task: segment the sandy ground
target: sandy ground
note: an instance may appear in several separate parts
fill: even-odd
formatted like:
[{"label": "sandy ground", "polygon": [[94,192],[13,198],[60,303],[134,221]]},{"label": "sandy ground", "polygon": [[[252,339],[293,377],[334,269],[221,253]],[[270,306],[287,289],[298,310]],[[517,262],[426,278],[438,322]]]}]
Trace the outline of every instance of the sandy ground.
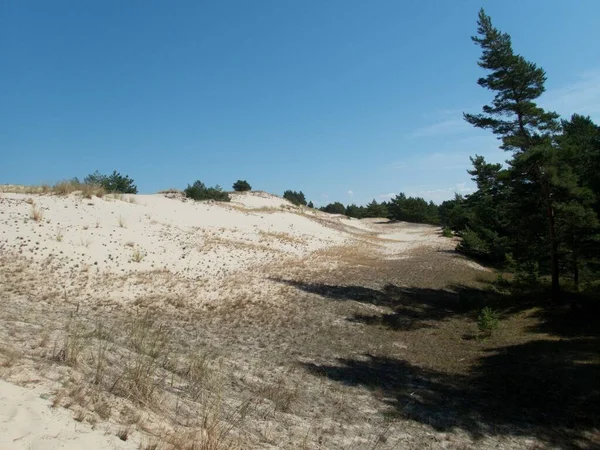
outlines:
[{"label": "sandy ground", "polygon": [[[192,278],[226,275],[238,270],[287,256],[302,256],[319,249],[346,242],[345,236],[312,220],[299,209],[281,199],[273,199],[250,195],[235,195],[235,206],[244,205],[244,199],[250,205],[247,212],[218,204],[175,201],[159,195],[125,196],[120,200],[108,197],[102,198],[83,199],[73,195],[67,198],[52,196],[28,196],[20,194],[3,194],[0,213],[2,247],[3,251],[14,251],[37,260],[49,260],[55,263],[57,269],[65,273],[86,266],[93,270],[123,273],[162,269],[171,271]],[[34,209],[40,213],[39,221],[31,219]],[[226,252],[220,252],[222,244],[229,244]],[[259,207],[270,208],[262,212],[254,212]],[[292,211],[283,210],[284,205]]]},{"label": "sandy ground", "polygon": [[[405,224],[386,224],[376,219],[358,221],[297,207],[282,199],[265,193],[234,194],[230,204],[190,201],[158,195],[132,195],[87,199],[75,194],[65,197],[52,195],[1,193],[0,198],[0,251],[3,267],[0,290],[5,300],[2,312],[6,326],[0,328],[0,339],[9,345],[5,346],[0,376],[16,384],[39,387],[32,390],[5,383],[0,384],[0,448],[129,448],[136,439],[124,442],[115,436],[116,421],[109,432],[102,431],[102,420],[96,412],[94,421],[75,422],[72,410],[50,409],[38,390],[57,392],[77,376],[47,361],[69,361],[67,351],[57,349],[60,325],[75,314],[85,315],[84,326],[105,311],[117,314],[127,323],[127,317],[143,308],[175,322],[201,314],[204,320],[216,311],[224,311],[212,324],[217,331],[223,323],[234,329],[238,320],[263,320],[274,329],[285,330],[307,313],[305,304],[284,300],[293,288],[280,283],[287,274],[301,270],[306,274],[335,270],[337,265],[361,255],[355,266],[368,265],[371,259],[401,261],[424,247],[437,251],[449,251],[456,245],[433,227]],[[297,448],[307,434],[305,418],[286,415],[287,425],[264,419],[257,427],[265,427],[247,448]],[[234,355],[235,342],[218,344],[231,350],[229,370],[245,383],[265,393],[264,380],[275,375],[251,370],[253,359],[267,349],[251,342],[241,353]],[[181,338],[186,346],[203,333],[210,342],[210,329],[208,325]],[[340,449],[354,443],[350,437],[342,438],[348,430],[338,429]],[[114,366],[119,366],[130,350],[115,351]],[[277,311],[267,319],[260,316],[266,309]],[[159,407],[152,411],[155,423],[160,420]],[[275,436],[282,434],[290,441],[284,445]],[[474,265],[464,259],[456,259],[456,264]],[[179,374],[171,362],[162,365]],[[87,362],[98,364],[93,354]],[[73,358],[73,368],[81,364]]]},{"label": "sandy ground", "polygon": [[26,389],[0,380],[0,448],[5,449],[41,450],[58,449],[119,449],[138,448],[139,443],[129,438],[126,442],[113,435],[108,434],[100,428],[93,428],[89,423],[74,421],[72,412],[65,409],[52,409],[49,400],[44,399],[44,394],[35,389]]}]

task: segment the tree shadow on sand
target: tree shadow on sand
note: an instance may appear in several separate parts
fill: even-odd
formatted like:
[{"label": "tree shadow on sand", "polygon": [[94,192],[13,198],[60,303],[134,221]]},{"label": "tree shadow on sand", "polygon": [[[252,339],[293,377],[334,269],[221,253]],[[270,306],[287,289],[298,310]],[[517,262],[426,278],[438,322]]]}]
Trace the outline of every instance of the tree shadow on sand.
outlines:
[{"label": "tree shadow on sand", "polygon": [[421,328],[430,328],[435,326],[435,322],[446,320],[458,315],[473,312],[486,305],[498,303],[500,296],[492,292],[463,286],[453,286],[446,290],[402,287],[389,284],[380,290],[359,286],[332,285],[319,283],[309,283],[291,280],[279,279],[272,279],[278,282],[288,284],[308,293],[316,294],[329,299],[342,302],[351,301],[387,308],[392,311],[386,313],[372,314],[361,314],[357,313],[347,317],[347,321],[364,323],[370,325],[382,325],[395,330],[413,330]]},{"label": "tree shadow on sand", "polygon": [[533,435],[550,442],[562,439],[562,445],[575,447],[577,439],[581,446],[591,445],[583,432],[596,429],[600,423],[599,411],[600,401],[598,386],[600,368],[598,364],[577,363],[578,359],[598,350],[599,340],[578,339],[573,341],[539,341],[493,350],[467,375],[450,374],[415,366],[404,360],[366,355],[359,359],[340,359],[336,365],[305,364],[306,368],[311,372],[348,385],[360,385],[383,393],[384,400],[399,416],[427,424],[442,432],[458,428],[465,430],[477,437],[487,435]]},{"label": "tree shadow on sand", "polygon": [[[538,325],[528,330],[528,341],[483,350],[478,360],[462,373],[451,373],[418,366],[406,360],[367,355],[352,359],[340,359],[334,364],[303,364],[308,371],[347,385],[363,386],[376,391],[397,415],[429,425],[439,430],[463,429],[475,436],[492,435],[533,436],[562,447],[585,448],[595,447],[600,441],[598,430],[600,423],[600,341],[597,327],[586,326],[583,322],[596,322],[597,315],[590,319],[589,310],[569,307],[537,308]],[[389,285],[380,291],[358,286],[338,286],[277,280],[336,301],[354,301],[388,307],[393,312],[377,316],[353,316],[348,319],[368,324],[383,324],[402,331],[434,326],[438,323],[463,314],[468,314],[484,305],[502,302],[505,315],[531,308],[531,303],[523,303],[522,299],[499,297],[495,292],[459,287],[449,290],[403,288]]]}]

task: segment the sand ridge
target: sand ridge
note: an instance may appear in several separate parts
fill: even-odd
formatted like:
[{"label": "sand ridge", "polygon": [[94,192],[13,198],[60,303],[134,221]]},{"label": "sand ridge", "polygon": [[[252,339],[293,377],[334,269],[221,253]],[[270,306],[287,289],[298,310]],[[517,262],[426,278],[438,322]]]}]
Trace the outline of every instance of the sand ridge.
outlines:
[{"label": "sand ridge", "polygon": [[[284,199],[262,193],[234,194],[232,203],[194,202],[180,197],[168,198],[164,195],[133,195],[84,198],[75,193],[68,196],[4,193],[0,197],[0,251],[5,267],[1,289],[10,301],[4,305],[6,328],[0,331],[9,342],[14,334],[22,336],[11,351],[15,355],[31,352],[40,362],[63,358],[54,346],[61,343],[61,322],[76,313],[91,331],[98,325],[95,315],[125,316],[141,311],[168,313],[175,318],[214,313],[214,324],[225,323],[234,329],[238,320],[264,321],[272,326],[280,322],[281,333],[306,311],[306,305],[294,297],[294,287],[283,281],[295,272],[322,274],[350,261],[357,267],[383,259],[403,260],[424,246],[448,250],[454,245],[451,240],[443,238],[435,227],[399,223],[386,224],[384,219],[350,219],[292,205]],[[0,418],[0,431],[11,429],[8,439],[22,439],[23,445],[10,448],[131,448],[115,437],[114,423],[109,436],[73,420],[73,412],[48,408],[48,402],[39,397],[40,393],[3,383],[0,387],[3,414]],[[13,365],[10,353],[3,358],[7,378],[16,383],[25,383],[23,368]],[[242,379],[249,379],[249,364],[241,354],[229,360],[231,373],[241,373]],[[266,373],[255,379],[262,386],[272,374]],[[268,349],[252,347],[253,359]],[[48,327],[54,331],[44,337],[43,329]],[[303,436],[307,433],[301,427],[294,432]],[[333,325],[324,322],[324,330]],[[61,378],[57,371],[54,383]],[[51,432],[54,441],[46,440]],[[265,308],[272,313],[264,317]]]}]

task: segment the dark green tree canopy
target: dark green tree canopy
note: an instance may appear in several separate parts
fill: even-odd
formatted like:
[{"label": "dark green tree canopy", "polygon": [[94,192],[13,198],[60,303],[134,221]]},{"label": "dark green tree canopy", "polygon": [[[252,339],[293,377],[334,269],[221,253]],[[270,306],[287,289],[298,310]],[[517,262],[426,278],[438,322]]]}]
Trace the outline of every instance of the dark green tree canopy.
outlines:
[{"label": "dark green tree canopy", "polygon": [[490,18],[482,9],[479,13],[477,36],[472,37],[473,41],[481,47],[482,53],[478,65],[489,71],[488,75],[479,79],[478,84],[485,88],[496,92],[492,104],[484,106],[482,114],[464,114],[465,119],[477,128],[489,129],[503,140],[502,149],[509,150],[524,151],[542,142],[546,136],[559,130],[558,115],[553,112],[546,112],[534,102],[545,90],[546,75],[543,69],[519,55],[514,53],[510,36],[494,27]]},{"label": "dark green tree canopy", "polygon": [[113,173],[107,176],[102,174],[98,170],[84,178],[84,183],[94,185],[101,186],[108,192],[131,194],[137,194],[138,191],[133,179],[132,179],[127,175],[122,175],[114,169]]},{"label": "dark green tree canopy", "polygon": [[188,185],[184,192],[187,197],[197,201],[206,200],[213,200],[217,201],[228,202],[231,200],[229,194],[223,191],[219,184],[214,187],[207,187],[204,183],[197,179],[192,185]]},{"label": "dark green tree canopy", "polygon": [[245,180],[237,180],[233,185],[233,189],[238,192],[249,191],[252,189],[251,185]]},{"label": "dark green tree canopy", "polygon": [[509,260],[512,268],[526,268],[530,281],[540,274],[551,274],[552,297],[556,299],[560,290],[560,277],[572,277],[578,287],[581,274],[596,277],[599,271],[600,237],[598,218],[600,199],[600,128],[587,117],[576,115],[559,123],[555,113],[545,111],[534,102],[544,92],[546,77],[544,70],[513,51],[510,36],[493,27],[490,17],[482,10],[479,14],[477,36],[472,39],[482,50],[479,66],[487,70],[487,75],[477,81],[479,85],[494,92],[492,104],[484,106],[482,114],[464,114],[465,119],[475,127],[488,129],[502,140],[501,149],[514,151],[506,166],[487,163],[481,155],[471,158],[473,169],[468,171],[479,188],[471,195],[444,202],[440,208],[441,223],[455,230],[462,239],[458,250],[500,265]]},{"label": "dark green tree canopy", "polygon": [[386,202],[378,203],[374,198],[370,203],[366,205],[363,217],[380,218],[388,218],[388,208]]},{"label": "dark green tree canopy", "polygon": [[346,211],[346,215],[349,217],[355,218],[359,219],[364,217],[365,212],[365,208],[362,206],[357,206],[356,204],[352,204],[347,206]]},{"label": "dark green tree canopy", "polygon": [[290,190],[286,190],[283,195],[283,197],[295,205],[302,205],[306,207],[307,203],[304,193],[301,191],[298,192]]},{"label": "dark green tree canopy", "polygon": [[323,211],[332,214],[338,214],[345,215],[346,213],[346,208],[343,204],[339,202],[334,202],[336,203],[331,203],[325,206],[326,207],[319,208]]},{"label": "dark green tree canopy", "polygon": [[424,199],[419,197],[407,197],[404,193],[400,193],[393,199],[389,203],[387,207],[389,219],[418,223],[439,224],[439,215],[438,206],[432,202],[428,202]]}]

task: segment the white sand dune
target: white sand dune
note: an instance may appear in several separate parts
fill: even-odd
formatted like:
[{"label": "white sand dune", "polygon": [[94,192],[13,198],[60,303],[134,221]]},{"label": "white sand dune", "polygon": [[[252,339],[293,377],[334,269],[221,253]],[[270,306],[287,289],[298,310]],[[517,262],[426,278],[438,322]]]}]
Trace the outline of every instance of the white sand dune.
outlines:
[{"label": "white sand dune", "polygon": [[[436,228],[401,224],[384,225],[381,220],[356,220],[295,206],[283,199],[266,193],[234,193],[231,203],[196,202],[156,195],[134,195],[86,199],[77,194],[62,196],[3,192],[0,196],[0,254],[15,256],[15,260],[32,262],[33,268],[23,274],[24,278],[42,267],[52,278],[32,280],[25,297],[19,297],[24,306],[29,301],[43,302],[46,295],[77,304],[83,301],[95,306],[104,301],[135,305],[134,299],[145,299],[148,294],[164,304],[166,297],[182,293],[197,306],[232,297],[233,289],[245,289],[252,281],[262,294],[269,288],[267,268],[273,265],[293,267],[331,248],[370,245],[386,258],[403,259],[409,250],[425,245],[448,248],[454,244],[440,237]],[[0,382],[0,449],[88,449],[137,448],[132,441],[124,442],[98,425],[97,429],[74,420],[72,411],[50,408],[48,401],[40,398],[40,390],[31,390]],[[226,283],[238,275],[244,281],[235,285]]]},{"label": "white sand dune", "polygon": [[93,429],[90,424],[73,420],[73,412],[62,408],[51,408],[50,402],[42,398],[39,391],[20,387],[0,380],[0,449],[46,450],[55,449],[77,450],[84,449],[121,449],[138,448],[140,444],[133,439],[124,441],[100,428]]},{"label": "white sand dune", "polygon": [[[276,209],[268,212],[253,212],[253,208],[267,205],[271,208],[290,205],[286,200],[246,194],[234,196],[238,205],[249,209],[240,211],[226,204],[172,200],[160,195],[130,195],[121,200],[106,198],[83,199],[73,194],[67,198],[48,195],[3,194],[0,214],[1,244],[4,251],[13,250],[37,260],[50,259],[58,263],[56,269],[65,272],[87,266],[91,269],[121,273],[161,269],[182,273],[191,278],[200,276],[209,277],[251,267],[287,256],[301,256],[316,250],[345,243],[346,239],[341,233],[312,220],[311,217]],[[44,216],[37,222],[31,218],[34,208]],[[227,252],[222,251],[222,244],[230,244]]]},{"label": "white sand dune", "polygon": [[232,204],[239,204],[248,209],[269,208],[280,208],[299,209],[290,202],[280,197],[265,192],[257,191],[252,192],[245,192],[233,193],[230,195]]}]

